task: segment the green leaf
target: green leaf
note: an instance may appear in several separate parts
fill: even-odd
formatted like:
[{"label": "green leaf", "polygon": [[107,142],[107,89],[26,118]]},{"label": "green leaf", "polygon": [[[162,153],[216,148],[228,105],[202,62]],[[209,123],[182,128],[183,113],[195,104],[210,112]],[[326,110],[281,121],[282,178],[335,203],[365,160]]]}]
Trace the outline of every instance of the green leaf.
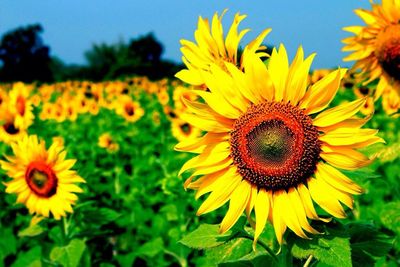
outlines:
[{"label": "green leaf", "polygon": [[378,231],[378,229],[371,224],[361,223],[351,223],[346,225],[346,229],[350,236],[351,247],[352,255],[352,261],[354,266],[366,266],[373,265],[376,260],[376,258],[381,257],[386,255],[392,247],[393,243],[393,239]]},{"label": "green leaf", "polygon": [[17,241],[13,234],[12,230],[13,229],[0,227],[0,237],[1,235],[0,242],[0,252],[1,260],[2,260],[6,257],[11,254],[15,254],[17,251]]},{"label": "green leaf", "polygon": [[10,266],[13,267],[41,267],[42,265],[41,259],[42,257],[42,251],[41,247],[37,246],[26,252],[18,253],[16,261]]},{"label": "green leaf", "polygon": [[121,214],[111,209],[107,208],[103,208],[97,209],[89,208],[83,211],[85,221],[86,221],[91,224],[100,226],[114,221],[119,218]]},{"label": "green leaf", "polygon": [[57,247],[53,248],[50,254],[50,260],[54,262],[58,263],[65,267],[77,267],[79,264],[84,251],[85,251],[86,245],[85,246],[85,241],[77,239],[73,239],[67,246],[61,247]]},{"label": "green leaf", "polygon": [[163,241],[161,237],[159,237],[142,245],[138,250],[136,254],[139,255],[144,255],[149,257],[153,257],[155,256],[162,251],[164,246]]},{"label": "green leaf", "polygon": [[21,237],[33,237],[39,235],[45,231],[45,229],[38,224],[34,224],[36,225],[32,225],[24,229],[19,232],[18,231],[18,236]]},{"label": "green leaf", "polygon": [[196,249],[206,249],[211,248],[222,245],[230,240],[240,232],[244,225],[247,220],[242,216],[232,229],[223,234],[219,234],[219,225],[209,224],[202,224],[195,230],[182,238],[179,242],[188,247]]},{"label": "green leaf", "polygon": [[222,245],[213,248],[206,251],[206,256],[210,263],[220,263],[236,261],[252,252],[252,241],[247,239],[241,238],[235,238]]},{"label": "green leaf", "polygon": [[383,225],[394,232],[398,235],[400,235],[400,202],[392,202],[383,206],[383,207],[380,214],[380,218]]},{"label": "green leaf", "polygon": [[288,241],[291,245],[291,251],[294,257],[301,259],[305,259],[312,255],[314,256],[314,258],[323,263],[333,266],[347,267],[351,267],[350,242],[348,237],[344,237],[340,235],[328,234],[314,235],[312,239],[310,240],[300,238],[291,233],[288,237]]}]

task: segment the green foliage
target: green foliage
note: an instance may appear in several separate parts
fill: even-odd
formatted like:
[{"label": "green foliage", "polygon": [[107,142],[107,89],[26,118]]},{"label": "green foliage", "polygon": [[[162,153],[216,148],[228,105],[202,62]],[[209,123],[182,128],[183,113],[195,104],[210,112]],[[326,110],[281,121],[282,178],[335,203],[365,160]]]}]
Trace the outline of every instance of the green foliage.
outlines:
[{"label": "green foliage", "polygon": [[82,240],[74,239],[73,238],[68,245],[61,247],[54,247],[50,253],[50,260],[56,263],[58,263],[65,267],[75,267],[79,266],[83,253],[86,248],[85,242]]},{"label": "green foliage", "polygon": [[[250,228],[246,218],[241,218],[231,230],[221,236],[218,225],[226,211],[226,206],[199,218],[195,214],[202,200],[195,200],[193,191],[182,189],[183,179],[176,176],[183,163],[192,156],[175,152],[173,148],[177,141],[171,135],[170,122],[163,113],[163,108],[152,95],[140,94],[137,99],[145,110],[144,117],[132,125],[109,110],[102,109],[97,116],[86,114],[79,116],[76,122],[36,121],[29,130],[30,134],[37,134],[46,140],[48,147],[53,136],[63,136],[68,153],[67,157],[78,159],[74,168],[87,181],[72,214],[60,222],[51,218],[29,227],[31,218],[23,204],[15,204],[15,195],[4,194],[0,201],[2,208],[0,212],[0,256],[4,266],[172,266],[241,266],[303,266],[312,254],[309,266],[396,266],[400,257],[399,233],[400,187],[399,183],[400,161],[396,145],[400,142],[400,126],[385,116],[374,116],[369,124],[381,129],[380,134],[386,141],[388,145],[379,145],[364,151],[370,155],[377,155],[376,163],[367,168],[344,173],[363,187],[366,193],[355,197],[354,210],[348,213],[348,219],[333,222],[327,225],[317,222],[311,224],[323,234],[310,236],[311,240],[300,239],[288,229],[285,238],[286,242],[280,247],[276,242],[273,227],[268,223],[254,251],[252,246],[254,231]],[[120,151],[110,153],[97,146],[99,135],[108,131],[120,146]],[[0,143],[0,153],[10,155],[10,147]],[[152,118],[153,111],[161,114],[159,124],[155,123]],[[9,181],[5,174],[1,171],[2,181]],[[273,252],[267,253],[266,246]],[[39,109],[34,111],[37,118]],[[4,185],[0,185],[4,193]]]}]

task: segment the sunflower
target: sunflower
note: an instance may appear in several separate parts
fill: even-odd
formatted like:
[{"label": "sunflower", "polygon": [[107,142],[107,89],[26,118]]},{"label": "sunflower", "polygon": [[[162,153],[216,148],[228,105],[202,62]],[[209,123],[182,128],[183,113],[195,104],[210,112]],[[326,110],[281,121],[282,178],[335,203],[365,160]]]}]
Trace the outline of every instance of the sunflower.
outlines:
[{"label": "sunflower", "polygon": [[387,115],[391,115],[399,112],[400,108],[400,93],[399,93],[394,90],[390,90],[385,92],[384,92],[382,96],[382,106]]},{"label": "sunflower", "polygon": [[57,220],[66,215],[66,212],[73,213],[72,206],[78,199],[75,193],[79,193],[83,190],[73,183],[82,183],[86,181],[71,169],[76,161],[71,159],[65,159],[66,153],[60,143],[56,142],[47,150],[44,141],[39,141],[37,136],[27,136],[11,145],[15,157],[6,156],[7,161],[0,161],[1,168],[7,172],[7,175],[13,179],[5,184],[7,193],[17,193],[17,203],[24,203],[31,214],[35,213],[48,218],[50,211]]},{"label": "sunflower", "polygon": [[201,132],[200,128],[195,127],[187,122],[180,119],[176,119],[171,122],[172,131],[172,135],[179,141],[189,140],[194,139],[200,136]]},{"label": "sunflower", "polygon": [[124,95],[123,95],[119,97],[117,102],[115,102],[116,108],[116,113],[124,118],[125,118],[126,121],[131,122],[135,122],[141,118],[144,114],[144,110],[141,107],[139,103],[134,101],[131,97]]},{"label": "sunflower", "polygon": [[119,144],[114,141],[112,137],[109,133],[103,133],[100,137],[99,135],[98,143],[99,147],[104,148],[108,151],[111,152],[115,152],[119,150]]},{"label": "sunflower", "polygon": [[182,167],[179,174],[189,170],[194,171],[184,184],[186,188],[197,190],[196,198],[210,193],[197,211],[198,215],[211,212],[229,202],[229,208],[219,227],[222,234],[232,227],[245,210],[250,221],[254,210],[255,218],[255,244],[268,220],[273,224],[278,242],[281,244],[287,227],[300,237],[308,238],[307,233],[317,233],[307,219],[324,220],[316,212],[313,201],[328,213],[338,218],[345,218],[346,214],[342,204],[353,208],[353,194],[359,194],[363,191],[359,186],[343,174],[339,169],[352,170],[368,165],[372,160],[355,149],[384,141],[376,135],[378,130],[360,129],[368,119],[355,117],[366,100],[361,99],[325,110],[335,95],[346,71],[342,69],[335,70],[311,86],[308,86],[308,74],[314,55],[304,58],[303,49],[299,48],[292,64],[289,64],[285,48],[282,44],[278,50],[274,49],[267,67],[255,53],[247,53],[243,73],[234,64],[227,62],[224,67],[229,70],[229,75],[217,64],[211,65],[211,72],[203,72],[209,92],[194,90],[204,101],[196,101],[184,100],[188,111],[180,116],[187,122],[207,132],[204,136],[177,144],[176,150],[200,154],[185,163]]},{"label": "sunflower", "polygon": [[26,129],[22,127],[16,123],[17,119],[17,114],[12,112],[8,105],[4,105],[0,107],[0,141],[5,142],[3,143],[9,144],[22,138],[27,134]]},{"label": "sunflower", "polygon": [[[198,20],[198,27],[194,34],[197,44],[187,40],[181,40],[181,51],[183,55],[182,59],[187,68],[177,73],[176,77],[188,83],[199,86],[204,84],[204,80],[201,74],[201,70],[210,70],[211,64],[217,64],[224,69],[225,62],[229,62],[240,66],[240,61],[238,58],[238,49],[240,41],[249,30],[247,29],[238,32],[238,27],[241,22],[246,16],[238,13],[235,16],[232,24],[225,38],[223,32],[222,19],[226,11],[220,16],[215,12],[210,26],[208,20],[201,17]],[[264,38],[272,29],[265,29],[256,39],[245,47],[244,51],[248,50],[253,52],[265,48],[261,44]],[[261,51],[258,56],[267,56]]]},{"label": "sunflower", "polygon": [[365,83],[366,84],[379,78],[374,98],[378,98],[386,88],[394,88],[400,93],[400,2],[396,0],[383,0],[381,5],[372,3],[372,10],[357,9],[355,12],[366,24],[365,26],[352,26],[343,28],[344,30],[354,34],[353,36],[343,39],[344,46],[343,51],[349,51],[353,52],[344,59],[346,61],[357,61],[354,65],[353,69],[362,69],[360,75],[368,78]]},{"label": "sunflower", "polygon": [[29,99],[30,91],[29,87],[20,82],[14,84],[12,89],[9,94],[9,107],[12,113],[16,114],[15,123],[18,127],[26,129],[32,124],[34,119],[34,115],[32,111],[33,108],[32,103]]},{"label": "sunflower", "polygon": [[374,101],[373,97],[367,97],[365,102],[360,111],[363,115],[370,115],[374,113],[375,112]]}]

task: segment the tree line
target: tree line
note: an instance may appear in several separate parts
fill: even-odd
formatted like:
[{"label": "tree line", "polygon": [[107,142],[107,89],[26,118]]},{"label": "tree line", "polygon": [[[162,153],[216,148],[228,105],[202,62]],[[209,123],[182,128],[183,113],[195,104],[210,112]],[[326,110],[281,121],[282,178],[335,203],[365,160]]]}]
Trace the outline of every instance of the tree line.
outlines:
[{"label": "tree line", "polygon": [[50,54],[50,47],[45,44],[41,35],[43,28],[40,24],[35,24],[17,28],[6,33],[2,37],[0,43],[0,82],[7,82],[22,81],[27,83],[36,82],[50,82],[70,80],[87,80],[98,81],[122,78],[126,76],[146,76],[154,80],[160,79],[166,77],[171,77],[183,67],[174,62],[162,59],[163,50],[163,46],[152,33],[133,38],[127,43],[121,41],[115,44],[94,44],[90,50],[85,52],[86,64],[80,65],[70,65],[66,64],[60,59]]}]

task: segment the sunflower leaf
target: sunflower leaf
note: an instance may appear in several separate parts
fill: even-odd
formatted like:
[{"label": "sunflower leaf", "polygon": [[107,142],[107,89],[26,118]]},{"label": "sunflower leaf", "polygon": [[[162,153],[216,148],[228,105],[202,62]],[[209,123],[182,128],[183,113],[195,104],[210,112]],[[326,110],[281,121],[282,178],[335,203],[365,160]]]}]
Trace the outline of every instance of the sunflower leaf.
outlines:
[{"label": "sunflower leaf", "polygon": [[336,233],[334,234],[327,231],[326,230],[326,234],[316,235],[310,240],[300,238],[292,234],[289,235],[287,240],[290,245],[292,254],[295,257],[301,259],[307,259],[311,255],[317,260],[322,263],[327,264],[331,266],[350,267],[352,266],[350,248],[350,238]]},{"label": "sunflower leaf", "polygon": [[73,239],[68,245],[61,247],[54,247],[51,252],[50,255],[50,260],[56,263],[58,263],[65,267],[75,267],[79,266],[80,261],[84,252],[86,248],[85,241],[77,239]]},{"label": "sunflower leaf", "polygon": [[370,266],[374,265],[376,259],[385,255],[389,252],[393,245],[393,239],[390,237],[382,233],[375,227],[371,224],[367,223],[350,223],[346,225],[346,229],[350,236],[351,247],[352,255],[352,262],[354,266]]},{"label": "sunflower leaf", "polygon": [[33,248],[26,252],[19,253],[16,260],[11,266],[12,267],[38,267],[42,266],[41,257],[42,259],[42,248],[38,246],[33,247]]},{"label": "sunflower leaf", "polygon": [[400,201],[396,201],[398,202],[392,202],[384,205],[381,211],[380,216],[381,221],[383,225],[397,234],[400,235]]},{"label": "sunflower leaf", "polygon": [[246,217],[241,217],[232,229],[223,234],[219,234],[219,225],[207,224],[202,224],[195,230],[182,238],[179,242],[188,247],[196,249],[207,249],[219,246],[231,240],[235,237],[241,232],[246,221]]},{"label": "sunflower leaf", "polygon": [[43,227],[38,224],[33,224],[35,225],[30,225],[30,226],[18,232],[18,236],[21,237],[32,237],[37,236],[44,232],[45,230]]}]

